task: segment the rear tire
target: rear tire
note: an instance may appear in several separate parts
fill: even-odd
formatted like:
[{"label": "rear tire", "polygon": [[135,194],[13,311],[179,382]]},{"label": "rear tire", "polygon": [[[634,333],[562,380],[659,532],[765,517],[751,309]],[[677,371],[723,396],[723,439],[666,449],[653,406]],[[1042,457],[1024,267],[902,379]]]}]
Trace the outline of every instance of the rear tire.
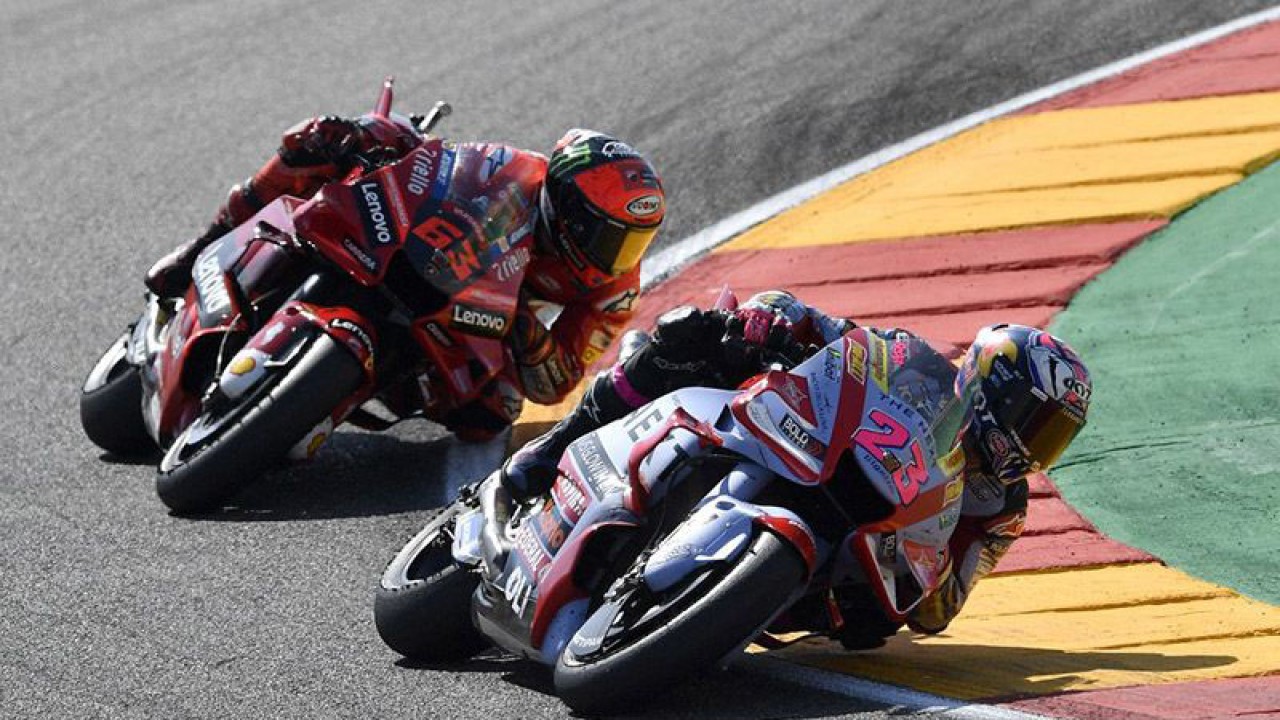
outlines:
[{"label": "rear tire", "polygon": [[[573,646],[581,639],[588,644],[592,642],[576,634],[555,664],[554,679],[556,690],[561,699],[578,713],[593,715],[632,711],[664,689],[711,667],[714,663],[750,641],[794,599],[808,572],[804,561],[795,550],[772,533],[762,532],[729,568],[712,568],[691,582],[715,582],[708,590],[679,593],[667,608],[656,602],[640,600],[648,591],[640,587],[627,590],[597,610],[582,628],[587,630],[602,612],[615,614],[605,634],[609,638],[604,645],[580,658]],[[639,619],[640,631],[628,622]]]},{"label": "rear tire", "polygon": [[[364,379],[363,369],[352,354],[326,335],[319,335],[292,367],[264,381],[263,387],[214,420],[203,414],[176,439],[161,462],[156,481],[157,492],[161,500],[178,515],[211,511],[281,458],[358,388]],[[208,435],[194,443],[188,442],[193,430],[206,427],[202,423],[215,425]]]},{"label": "rear tire", "polygon": [[101,449],[120,456],[139,456],[153,452],[158,448],[147,430],[142,413],[142,384],[138,368],[127,362],[127,349],[130,333],[125,331],[100,358],[85,380],[80,398],[80,414],[82,427],[89,439]]},{"label": "rear tire", "polygon": [[491,645],[473,625],[471,618],[471,600],[479,582],[479,574],[455,564],[451,551],[453,521],[466,506],[454,503],[431,519],[423,530],[410,540],[389,564],[382,577],[374,602],[374,619],[379,635],[388,647],[407,658],[428,663],[453,663],[465,661]]}]

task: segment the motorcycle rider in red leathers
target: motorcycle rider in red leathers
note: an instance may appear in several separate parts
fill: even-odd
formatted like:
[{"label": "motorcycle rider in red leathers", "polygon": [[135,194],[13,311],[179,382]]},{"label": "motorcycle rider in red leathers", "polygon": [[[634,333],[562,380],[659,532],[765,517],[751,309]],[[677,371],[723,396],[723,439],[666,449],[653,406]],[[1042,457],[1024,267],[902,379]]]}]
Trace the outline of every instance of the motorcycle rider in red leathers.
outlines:
[{"label": "motorcycle rider in red leathers", "polygon": [[[930,418],[955,396],[968,405],[970,418],[961,436],[966,458],[961,516],[948,542],[952,564],[941,586],[910,613],[906,623],[918,633],[941,633],[958,613],[976,583],[992,569],[1022,532],[1027,508],[1029,474],[1049,469],[1084,425],[1091,385],[1087,369],[1069,346],[1047,333],[1020,325],[996,325],[981,329],[958,370],[917,336],[901,329],[867,329],[888,341],[893,362],[892,391]],[[496,492],[523,499],[548,492],[560,457],[571,441],[655,398],[688,385],[734,388],[781,356],[795,364],[857,326],[852,321],[828,316],[783,291],[759,293],[731,312],[680,307],[659,317],[652,338],[626,356],[631,337],[624,338],[624,358],[594,379],[580,404],[557,425],[513,455],[500,470]],[[849,649],[877,648],[900,627],[885,616],[870,593],[836,589],[836,601],[847,623],[832,628],[825,603],[798,604],[789,612],[794,628],[810,630],[824,626]],[[509,507],[510,499],[498,498],[495,505]]]},{"label": "motorcycle rider in red leathers", "polygon": [[[524,397],[541,404],[557,403],[581,379],[584,366],[600,356],[632,315],[639,288],[639,261],[665,216],[665,197],[658,175],[648,161],[623,142],[599,133],[578,129],[567,131],[548,157],[496,143],[451,143],[418,134],[413,121],[393,113],[388,117],[366,116],[353,120],[330,116],[306,120],[285,132],[278,152],[248,180],[233,187],[207,231],[163,257],[147,273],[145,284],[160,297],[180,296],[191,282],[191,267],[199,251],[284,193],[309,199],[325,184],[342,178],[363,161],[385,164],[428,142],[452,163],[451,173],[441,170],[446,186],[439,187],[442,222],[454,218],[453,227],[482,227],[491,234],[494,222],[506,223],[495,234],[509,238],[531,230],[536,238],[509,339],[521,388],[499,379],[492,382],[478,399],[435,418],[465,441],[489,439],[515,421]],[[549,329],[535,315],[539,305],[560,306],[561,310]],[[516,212],[499,213],[496,207],[519,208]]]}]

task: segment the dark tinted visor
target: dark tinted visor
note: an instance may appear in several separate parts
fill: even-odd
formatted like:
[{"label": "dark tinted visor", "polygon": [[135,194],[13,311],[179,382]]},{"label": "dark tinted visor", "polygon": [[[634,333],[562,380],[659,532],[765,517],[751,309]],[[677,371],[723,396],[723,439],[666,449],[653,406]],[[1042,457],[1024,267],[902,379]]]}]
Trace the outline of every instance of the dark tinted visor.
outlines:
[{"label": "dark tinted visor", "polygon": [[640,228],[628,226],[609,219],[584,200],[579,192],[568,189],[561,194],[560,214],[557,218],[570,239],[592,264],[612,275],[619,275],[629,271],[637,265],[656,232],[657,228]]},{"label": "dark tinted visor", "polygon": [[1041,400],[1031,393],[1019,393],[1019,400],[999,409],[998,418],[1006,429],[1014,433],[1025,447],[1030,463],[1039,463],[1039,469],[1046,469],[1056,462],[1084,425],[1053,400]]}]

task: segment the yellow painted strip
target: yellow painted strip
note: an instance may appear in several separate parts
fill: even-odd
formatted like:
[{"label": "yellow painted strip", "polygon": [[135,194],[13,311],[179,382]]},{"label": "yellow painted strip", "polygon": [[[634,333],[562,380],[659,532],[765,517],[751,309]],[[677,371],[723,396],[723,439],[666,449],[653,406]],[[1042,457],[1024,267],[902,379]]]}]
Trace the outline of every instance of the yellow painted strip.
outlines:
[{"label": "yellow painted strip", "polygon": [[1029,160],[1023,153],[1009,153],[992,156],[976,155],[939,167],[907,184],[884,188],[876,197],[911,198],[936,197],[1005,191],[1162,180],[1197,174],[1235,174],[1267,164],[1280,155],[1280,131],[1128,142],[1075,148],[1057,148],[1039,151]]},{"label": "yellow painted strip", "polygon": [[861,176],[746,232],[717,251],[846,243],[866,240],[1003,229],[1040,225],[1168,217],[1280,156],[1280,92],[1064,111],[1002,119],[984,125]]},{"label": "yellow painted strip", "polygon": [[1170,217],[1212,193],[1241,180],[1239,173],[1141,182],[958,196],[857,203],[841,206],[837,197],[795,210],[747,233],[721,249],[736,250],[824,245],[886,239],[996,230],[1048,225],[1075,224]]},{"label": "yellow painted strip", "polygon": [[1236,596],[1231,590],[1204,582],[1157,563],[1143,563],[1079,569],[1027,573],[1010,576],[1018,591],[1008,591],[998,575],[980,583],[965,611],[965,617],[997,618],[1009,615],[1074,611],[1142,604],[1166,603]]},{"label": "yellow painted strip", "polygon": [[1280,671],[1280,608],[1260,603],[1162,566],[1147,564],[1080,571],[997,576],[983,581],[959,619],[941,637],[912,637],[904,631],[879,650],[852,654],[827,641],[807,640],[776,653],[803,663],[964,699],[1055,692],[1269,674]]}]

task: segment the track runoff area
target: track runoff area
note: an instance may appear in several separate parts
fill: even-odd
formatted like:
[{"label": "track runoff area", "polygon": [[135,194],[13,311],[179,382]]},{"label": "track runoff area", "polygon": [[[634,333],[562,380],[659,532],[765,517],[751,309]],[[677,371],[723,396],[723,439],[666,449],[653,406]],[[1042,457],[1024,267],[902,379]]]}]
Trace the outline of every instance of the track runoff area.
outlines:
[{"label": "track runoff area", "polygon": [[[1010,101],[902,143],[767,200],[657,254],[647,262],[646,289],[634,327],[648,328],[659,313],[682,302],[708,306],[725,283],[742,297],[780,284],[820,307],[870,325],[910,327],[956,357],[981,325],[1003,321],[1050,327],[1071,341],[1091,365],[1098,387],[1088,428],[1053,475],[1034,477],[1027,530],[945,634],[914,638],[904,631],[879,650],[853,654],[814,638],[748,659],[752,667],[810,686],[907,707],[936,709],[957,717],[1219,718],[1280,716],[1280,606],[1275,527],[1278,380],[1249,376],[1278,356],[1274,332],[1280,311],[1267,294],[1280,271],[1280,166],[1264,170],[1280,153],[1280,8],[1249,16]],[[1224,476],[1224,461],[1185,442],[1214,425],[1218,412],[1229,422],[1234,446],[1213,445],[1240,466]],[[525,441],[564,414],[577,395],[561,406],[527,408],[513,435],[513,444]],[[1254,331],[1259,341],[1215,353],[1211,339],[1187,340],[1187,326],[1234,337]],[[1189,543],[1179,525],[1191,521],[1214,532]],[[1252,495],[1212,490],[1238,480]],[[1183,491],[1194,477],[1210,489],[1196,496]],[[1231,356],[1240,372],[1232,375],[1214,367]],[[1252,269],[1252,284],[1233,281],[1240,268]],[[1161,556],[1204,578],[1212,583],[1165,565]],[[1217,571],[1226,556],[1235,570]]]}]

